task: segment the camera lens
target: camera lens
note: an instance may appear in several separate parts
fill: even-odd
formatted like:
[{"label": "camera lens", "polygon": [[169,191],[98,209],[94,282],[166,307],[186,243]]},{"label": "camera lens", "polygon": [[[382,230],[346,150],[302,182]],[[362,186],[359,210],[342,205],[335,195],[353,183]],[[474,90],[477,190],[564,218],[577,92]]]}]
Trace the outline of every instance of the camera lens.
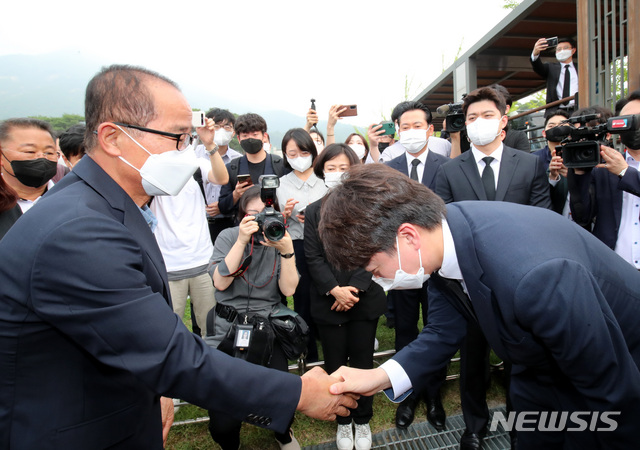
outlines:
[{"label": "camera lens", "polygon": [[285,233],[285,226],[283,222],[277,218],[273,217],[265,220],[263,227],[264,236],[271,241],[276,241],[280,240],[284,237]]}]

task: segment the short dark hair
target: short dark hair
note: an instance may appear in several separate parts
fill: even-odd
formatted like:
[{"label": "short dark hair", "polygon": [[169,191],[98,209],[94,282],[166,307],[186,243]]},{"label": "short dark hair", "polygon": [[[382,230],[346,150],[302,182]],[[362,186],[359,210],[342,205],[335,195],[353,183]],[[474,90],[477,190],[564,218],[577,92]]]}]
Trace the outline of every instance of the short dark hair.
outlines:
[{"label": "short dark hair", "polygon": [[71,157],[79,156],[85,154],[84,143],[84,139],[86,130],[86,126],[79,124],[66,129],[67,130],[60,134],[59,141],[59,145],[62,152],[67,159]]},{"label": "short dark hair", "polygon": [[565,42],[570,44],[573,49],[577,48],[576,46],[576,42],[572,38],[566,37],[559,37],[558,40],[558,44],[562,43],[566,43]]},{"label": "short dark hair", "polygon": [[591,127],[606,123],[608,118],[612,117],[612,112],[608,109],[598,105],[593,105],[588,107],[582,108],[575,111],[571,114],[571,117],[577,117],[585,115],[596,114],[600,114],[600,117],[592,120],[586,123],[582,123],[581,125]]},{"label": "short dark hair", "polygon": [[334,143],[326,147],[315,160],[314,167],[314,173],[319,178],[324,179],[324,164],[342,154],[346,155],[350,163],[350,167],[361,163],[354,151],[347,144],[341,143]]},{"label": "short dark hair", "polygon": [[319,230],[329,263],[341,270],[349,270],[366,266],[374,255],[382,251],[390,252],[395,246],[398,228],[405,222],[430,230],[440,227],[446,212],[444,201],[432,191],[421,183],[412,180],[404,174],[383,164],[353,165],[340,185],[330,190],[323,200]]},{"label": "short dark hair", "polygon": [[[287,131],[284,136],[282,142],[282,151],[286,156],[286,148],[289,142],[293,140],[301,151],[311,153],[313,163],[318,155],[316,146],[308,132],[302,128],[294,128]],[[285,167],[292,169],[286,157],[284,159]]]},{"label": "short dark hair", "polygon": [[463,112],[466,118],[468,107],[472,104],[481,101],[488,100],[493,102],[501,115],[504,115],[506,110],[506,103],[504,98],[496,90],[489,87],[483,87],[473,91],[466,96],[463,101]]},{"label": "short dark hair", "polygon": [[[85,137],[85,149],[87,153],[91,153],[97,144],[97,137],[94,132],[101,123],[109,121],[120,122],[141,126],[146,126],[149,122],[157,117],[153,95],[146,85],[147,80],[154,79],[164,81],[179,90],[177,84],[156,72],[138,66],[124,65],[112,65],[103,68],[92,78],[86,88],[85,107],[86,130]],[[130,131],[135,134],[135,130]]]},{"label": "short dark hair", "polygon": [[430,124],[432,123],[432,114],[428,106],[420,102],[414,101],[405,101],[400,103],[396,106],[392,112],[391,118],[394,123],[397,122],[399,126],[400,117],[406,112],[413,110],[422,110],[425,114],[427,123]]},{"label": "short dark hair", "polygon": [[569,119],[569,114],[565,111],[558,109],[551,114],[547,117],[545,118],[544,127],[546,128],[547,125],[551,118],[555,116],[561,116],[565,118],[565,119]]},{"label": "short dark hair", "polygon": [[259,185],[255,185],[248,188],[241,197],[238,202],[238,213],[237,218],[238,224],[246,216],[247,204],[256,197],[260,198],[261,187]]},{"label": "short dark hair", "polygon": [[3,143],[10,139],[10,133],[12,129],[17,128],[23,129],[34,128],[48,132],[54,141],[55,143],[56,137],[54,131],[49,123],[39,119],[31,118],[11,118],[13,119],[8,119],[0,123],[0,143]]},{"label": "short dark hair", "polygon": [[266,122],[263,117],[257,114],[253,113],[247,113],[237,117],[234,126],[236,134],[238,135],[241,133],[248,133],[256,131],[260,131],[263,133],[267,133],[267,126]]},{"label": "short dark hair", "polygon": [[507,106],[511,107],[513,103],[512,98],[507,88],[499,84],[494,83],[494,84],[489,85],[488,87],[493,89],[501,95],[504,99]]},{"label": "short dark hair", "polygon": [[638,90],[635,90],[628,95],[627,100],[628,102],[633,101],[640,100],[640,89],[636,89]]},{"label": "short dark hair", "polygon": [[219,124],[226,121],[234,127],[236,119],[232,113],[225,109],[215,108],[215,107],[207,111],[205,115],[206,117],[211,119],[215,122]]}]

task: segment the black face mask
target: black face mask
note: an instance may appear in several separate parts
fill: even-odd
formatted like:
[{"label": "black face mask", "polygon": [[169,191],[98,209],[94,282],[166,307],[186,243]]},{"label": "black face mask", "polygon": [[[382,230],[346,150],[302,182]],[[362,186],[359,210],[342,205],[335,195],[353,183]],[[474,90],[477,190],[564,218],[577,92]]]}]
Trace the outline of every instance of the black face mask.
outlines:
[{"label": "black face mask", "polygon": [[240,144],[243,150],[247,153],[251,154],[255,154],[259,152],[259,151],[263,149],[263,141],[259,139],[252,138],[248,138],[241,141],[240,140]]},{"label": "black face mask", "polygon": [[52,178],[56,175],[57,169],[57,161],[51,161],[45,158],[40,158],[33,160],[19,160],[9,161],[5,155],[5,159],[10,162],[15,178],[24,185],[35,188],[43,186]]},{"label": "black face mask", "polygon": [[390,144],[387,142],[380,142],[378,145],[379,152],[382,153],[385,149],[389,147]]},{"label": "black face mask", "polygon": [[633,130],[620,134],[620,138],[625,147],[632,150],[636,150],[640,149],[640,129],[636,130]]}]

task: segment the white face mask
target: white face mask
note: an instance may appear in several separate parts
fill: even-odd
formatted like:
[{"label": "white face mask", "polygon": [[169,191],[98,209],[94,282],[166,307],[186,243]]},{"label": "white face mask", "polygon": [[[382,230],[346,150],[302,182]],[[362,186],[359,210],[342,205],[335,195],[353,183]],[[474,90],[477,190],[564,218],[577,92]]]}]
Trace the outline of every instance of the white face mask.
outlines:
[{"label": "white face mask", "polygon": [[358,159],[362,160],[364,157],[366,153],[366,148],[364,145],[360,144],[349,144],[350,148],[355,152]]},{"label": "white face mask", "polygon": [[233,137],[233,133],[232,131],[228,131],[222,128],[215,132],[214,139],[214,143],[219,146],[227,146],[232,139]]},{"label": "white face mask", "polygon": [[324,177],[325,185],[330,189],[337,186],[341,184],[343,176],[344,176],[345,172],[341,172],[337,171],[335,172],[324,172]]},{"label": "white face mask", "polygon": [[128,165],[140,173],[142,180],[142,185],[148,196],[177,195],[182,189],[198,167],[196,156],[192,146],[182,151],[169,151],[159,154],[152,154],[133,138],[128,133],[118,126],[118,128],[143,150],[150,155],[145,162],[140,170],[120,156],[119,158]]},{"label": "white face mask", "polygon": [[263,145],[263,150],[267,152],[267,153],[270,152],[271,146],[271,144],[267,142],[266,141]]},{"label": "white face mask", "polygon": [[303,172],[310,168],[312,164],[312,156],[310,155],[308,156],[299,156],[295,158],[291,158],[287,157],[287,160],[289,164],[293,169],[298,171]]},{"label": "white face mask", "polygon": [[490,119],[478,118],[473,122],[466,125],[467,134],[472,143],[477,146],[484,146],[494,141],[496,137],[500,135],[502,130],[500,127],[500,119]]},{"label": "white face mask", "polygon": [[566,60],[572,56],[572,50],[570,49],[564,49],[566,50],[561,50],[557,52],[556,53],[556,59],[561,62],[565,61]]},{"label": "white face mask", "polygon": [[425,274],[422,265],[420,248],[418,251],[420,264],[420,268],[416,274],[409,274],[402,270],[401,265],[398,237],[396,235],[397,250],[398,254],[399,268],[396,272],[394,279],[373,276],[372,280],[382,287],[384,291],[395,290],[418,289],[422,288],[423,284],[430,278],[430,274]]},{"label": "white face mask", "polygon": [[428,129],[408,129],[400,132],[400,142],[407,152],[411,154],[417,153],[424,148],[427,143],[427,133]]}]

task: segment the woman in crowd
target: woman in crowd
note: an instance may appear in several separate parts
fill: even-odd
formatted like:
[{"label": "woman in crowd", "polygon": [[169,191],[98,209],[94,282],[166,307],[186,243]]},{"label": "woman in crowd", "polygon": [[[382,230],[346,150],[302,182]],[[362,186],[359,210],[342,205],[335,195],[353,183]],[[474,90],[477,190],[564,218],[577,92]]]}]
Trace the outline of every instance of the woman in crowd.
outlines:
[{"label": "woman in crowd", "polygon": [[[238,202],[238,215],[241,225],[223,230],[219,235],[215,244],[210,267],[216,292],[217,305],[209,314],[207,321],[207,343],[222,350],[228,342],[225,338],[236,315],[240,314],[257,315],[268,320],[269,315],[278,308],[281,300],[280,293],[286,296],[292,295],[296,288],[298,279],[292,242],[288,232],[279,241],[268,241],[259,229],[255,216],[263,210],[265,206],[260,197],[260,187],[254,186],[247,190]],[[212,437],[224,450],[239,449],[241,422],[222,414],[209,411],[210,420],[209,428]],[[288,362],[280,345],[274,340],[271,355],[267,355],[268,361],[265,366],[284,371],[288,371]],[[290,429],[286,434],[275,434],[276,439],[281,448],[289,450],[301,448]],[[262,342],[257,342],[255,331],[247,351],[253,346],[265,347]],[[250,385],[246,394],[250,395]]]},{"label": "woman in crowd", "polygon": [[280,186],[277,190],[277,197],[280,208],[287,219],[288,230],[291,236],[296,256],[296,263],[300,278],[294,297],[294,308],[305,320],[310,328],[309,345],[307,357],[307,361],[312,362],[319,360],[315,340],[315,328],[311,317],[309,304],[310,278],[305,256],[303,245],[305,209],[309,204],[323,197],[327,189],[323,181],[315,175],[312,166],[318,154],[316,147],[308,132],[301,128],[295,128],[288,131],[285,135],[282,142],[282,150],[285,157],[285,166],[294,170],[280,178]]},{"label": "woman in crowd", "polygon": [[315,128],[308,132],[313,141],[316,147],[318,154],[319,154],[324,150],[325,146],[325,140],[323,135]]},{"label": "woman in crowd", "polygon": [[[311,314],[317,325],[323,349],[325,362],[325,369],[329,374],[343,365],[350,365],[355,368],[368,369],[373,368],[373,359],[375,335],[379,316],[386,310],[386,299],[383,289],[377,284],[372,282],[372,274],[362,269],[346,272],[337,270],[326,259],[324,249],[318,233],[318,225],[322,199],[307,206],[304,244],[307,261],[313,282],[311,293]],[[351,416],[337,418],[338,426],[336,443],[339,450],[348,450],[354,447],[359,450],[369,449],[371,445],[371,433],[369,422],[373,414],[373,397],[360,397],[356,410],[351,410]],[[344,173],[353,165],[361,164],[360,160],[347,144],[333,144],[326,147],[315,163],[314,170],[317,177],[324,179],[329,189],[339,183]],[[352,420],[355,425],[355,439],[352,427]]]},{"label": "woman in crowd", "polygon": [[356,154],[359,160],[364,163],[369,153],[369,146],[365,138],[360,134],[356,133],[351,133],[344,142],[351,147],[351,148]]}]

